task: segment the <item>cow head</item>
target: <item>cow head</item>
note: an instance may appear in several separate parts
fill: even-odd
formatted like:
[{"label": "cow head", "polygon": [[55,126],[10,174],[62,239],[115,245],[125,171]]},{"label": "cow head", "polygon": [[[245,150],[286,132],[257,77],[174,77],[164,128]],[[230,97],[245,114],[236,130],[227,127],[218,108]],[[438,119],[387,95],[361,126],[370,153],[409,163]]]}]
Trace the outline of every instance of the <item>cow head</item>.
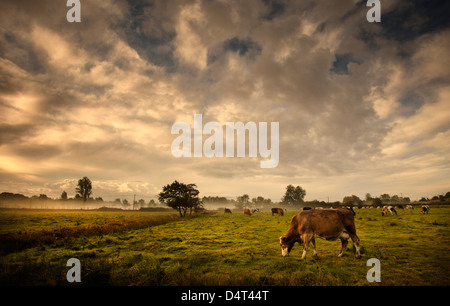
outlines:
[{"label": "cow head", "polygon": [[290,239],[285,236],[281,236],[283,237],[280,237],[280,243],[282,252],[282,256],[289,256],[289,254],[294,244],[297,240],[298,239]]}]

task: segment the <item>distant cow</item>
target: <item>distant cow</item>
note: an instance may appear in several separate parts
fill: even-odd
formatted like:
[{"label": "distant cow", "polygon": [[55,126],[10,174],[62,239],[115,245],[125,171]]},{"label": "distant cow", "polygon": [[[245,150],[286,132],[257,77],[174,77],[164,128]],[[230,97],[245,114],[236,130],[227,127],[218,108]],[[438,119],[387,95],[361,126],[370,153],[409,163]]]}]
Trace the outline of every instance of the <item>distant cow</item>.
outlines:
[{"label": "distant cow", "polygon": [[250,216],[253,214],[251,213],[250,209],[246,209],[248,208],[244,209],[244,214],[246,214]]},{"label": "distant cow", "polygon": [[382,216],[387,216],[389,211],[390,215],[391,214],[395,213],[397,216],[397,213],[394,207],[390,206],[383,206],[382,209]]},{"label": "distant cow", "polygon": [[257,209],[253,209],[252,212],[253,214],[257,212],[261,212],[260,211],[257,207]]},{"label": "distant cow", "polygon": [[339,257],[343,255],[348,243],[348,239],[351,238],[356,248],[356,257],[361,258],[360,254],[359,239],[356,232],[353,213],[349,209],[343,208],[334,209],[310,210],[300,212],[291,219],[291,223],[285,235],[279,238],[283,256],[288,256],[295,242],[303,244],[302,260],[306,258],[306,252],[310,242],[313,247],[313,256],[317,256],[315,245],[315,238],[321,238],[327,240],[334,240],[338,238],[341,240],[342,246]]},{"label": "distant cow", "polygon": [[284,210],[281,208],[272,208],[272,217],[275,213],[276,214],[283,216],[284,214]]},{"label": "distant cow", "polygon": [[429,205],[423,205],[421,206],[422,210],[422,213],[425,214],[425,213],[428,214],[430,210],[430,209]]},{"label": "distant cow", "polygon": [[224,213],[227,213],[232,214],[232,211],[230,209],[226,208],[225,207]]},{"label": "distant cow", "polygon": [[397,215],[397,213],[394,207],[393,206],[389,206],[387,207],[388,211],[392,214],[392,213],[396,213],[394,214]]}]

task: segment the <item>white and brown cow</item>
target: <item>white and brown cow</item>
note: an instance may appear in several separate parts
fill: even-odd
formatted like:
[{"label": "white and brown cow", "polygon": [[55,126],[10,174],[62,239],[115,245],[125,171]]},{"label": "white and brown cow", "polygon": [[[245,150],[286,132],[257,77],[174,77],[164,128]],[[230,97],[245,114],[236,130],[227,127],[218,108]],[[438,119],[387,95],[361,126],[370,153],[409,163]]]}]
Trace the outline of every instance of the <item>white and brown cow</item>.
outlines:
[{"label": "white and brown cow", "polygon": [[422,212],[424,215],[425,213],[428,214],[430,210],[430,209],[429,205],[423,205],[421,206]]},{"label": "white and brown cow", "polygon": [[306,259],[306,252],[310,242],[313,247],[313,256],[317,256],[315,245],[315,238],[321,238],[327,240],[335,240],[339,238],[342,244],[342,248],[338,256],[341,257],[344,253],[350,237],[356,247],[356,257],[360,258],[359,238],[356,234],[356,230],[352,211],[346,208],[333,209],[311,210],[302,211],[293,217],[289,228],[284,236],[280,237],[280,243],[283,256],[288,256],[295,242],[303,244],[303,250],[302,259]]}]

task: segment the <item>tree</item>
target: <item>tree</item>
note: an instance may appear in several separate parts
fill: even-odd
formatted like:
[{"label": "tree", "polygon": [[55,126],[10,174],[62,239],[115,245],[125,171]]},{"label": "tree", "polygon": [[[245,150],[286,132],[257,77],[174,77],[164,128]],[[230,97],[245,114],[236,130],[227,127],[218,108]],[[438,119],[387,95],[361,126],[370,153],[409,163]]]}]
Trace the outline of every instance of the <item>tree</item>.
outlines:
[{"label": "tree", "polygon": [[249,199],[250,199],[248,194],[243,194],[245,195],[239,196],[238,195],[237,200],[235,205],[236,209],[242,210],[244,207],[248,207],[249,205]]},{"label": "tree", "polygon": [[380,198],[374,198],[372,202],[372,205],[375,206],[381,206],[382,204],[382,202]]},{"label": "tree", "polygon": [[294,205],[303,203],[303,200],[306,194],[306,192],[302,187],[298,186],[295,187],[291,184],[286,187],[286,191],[284,196],[283,196],[282,200],[285,204],[294,206]]},{"label": "tree", "polygon": [[190,210],[190,214],[192,213],[192,209],[197,209],[201,207],[201,202],[198,196],[200,192],[195,188],[198,187],[194,184],[187,184],[181,183],[175,180],[172,184],[164,186],[162,192],[160,192],[158,198],[160,202],[170,207],[179,211],[181,217],[185,216],[188,209]]},{"label": "tree", "polygon": [[67,191],[63,191],[61,195],[61,199],[64,201],[66,201],[68,198],[68,196],[66,192]]},{"label": "tree", "polygon": [[381,200],[383,204],[389,204],[390,202],[390,195],[388,194],[382,194],[380,197]]},{"label": "tree", "polygon": [[400,201],[400,197],[399,199],[398,195],[394,195],[390,198],[390,202],[394,204],[399,203]]},{"label": "tree", "polygon": [[344,197],[343,202],[344,205],[348,205],[352,207],[352,206],[357,205],[359,208],[362,207],[362,202],[360,198],[355,195],[351,195],[353,196],[348,196]]},{"label": "tree", "polygon": [[83,200],[85,203],[92,193],[92,184],[91,180],[87,177],[86,176],[84,177],[78,181],[78,184],[76,190],[77,194],[81,195],[80,196]]}]

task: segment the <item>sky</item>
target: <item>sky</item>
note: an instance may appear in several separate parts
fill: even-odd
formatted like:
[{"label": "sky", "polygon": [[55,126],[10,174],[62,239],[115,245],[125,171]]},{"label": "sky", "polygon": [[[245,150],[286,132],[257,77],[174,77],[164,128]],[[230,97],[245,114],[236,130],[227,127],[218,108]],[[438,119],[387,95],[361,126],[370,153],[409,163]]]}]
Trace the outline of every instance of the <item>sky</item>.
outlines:
[{"label": "sky", "polygon": [[[118,198],[154,200],[164,186],[175,181],[197,184],[201,196],[221,196],[233,199],[243,194],[280,200],[288,183],[306,189],[306,200],[339,201],[351,194],[364,198],[367,192],[374,197],[385,193],[417,199],[450,192],[450,2],[431,0],[409,1],[381,1],[381,22],[368,22],[366,1],[292,0],[220,0],[150,1],[126,0],[81,1],[81,22],[68,22],[66,1],[46,0],[35,1],[1,0],[0,5],[0,190],[29,196],[43,194],[56,198],[65,190],[73,198],[78,179],[87,176],[93,183],[93,196],[109,200]],[[228,122],[279,122],[279,164],[273,168],[260,168],[261,157],[174,157],[170,146],[178,135],[170,133],[174,122],[186,122],[193,128],[194,114],[202,114],[203,123],[218,122],[222,127]]]}]

